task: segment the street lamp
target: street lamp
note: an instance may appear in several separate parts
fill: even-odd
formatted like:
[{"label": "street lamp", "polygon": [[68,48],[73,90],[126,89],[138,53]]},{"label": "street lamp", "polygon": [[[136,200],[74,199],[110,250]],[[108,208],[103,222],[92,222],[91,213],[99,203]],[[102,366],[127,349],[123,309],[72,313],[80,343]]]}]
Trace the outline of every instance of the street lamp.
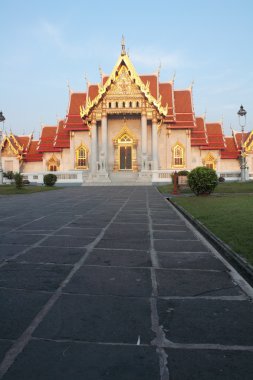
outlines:
[{"label": "street lamp", "polygon": [[[0,127],[0,185],[4,184],[3,183],[3,177],[2,160],[2,146],[1,148],[2,140],[2,130]],[[0,115],[0,122],[3,122],[4,124],[5,118],[3,114],[1,110]]]},{"label": "street lamp", "polygon": [[246,124],[246,115],[247,113],[241,104],[239,111],[237,113],[239,117],[239,123],[241,127],[242,136],[241,139],[241,155],[240,160],[241,178],[241,182],[245,182],[246,180],[246,170],[247,166],[245,149],[244,144],[244,128]]}]

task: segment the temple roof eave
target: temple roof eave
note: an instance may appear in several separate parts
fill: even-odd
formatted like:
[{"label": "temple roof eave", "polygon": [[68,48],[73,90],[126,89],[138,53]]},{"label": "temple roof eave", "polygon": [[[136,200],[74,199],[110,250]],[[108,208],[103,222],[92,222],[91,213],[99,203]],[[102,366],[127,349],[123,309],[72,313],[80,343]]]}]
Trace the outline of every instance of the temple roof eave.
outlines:
[{"label": "temple roof eave", "polygon": [[147,101],[156,108],[159,114],[163,117],[167,116],[168,112],[168,104],[164,108],[161,104],[161,97],[157,99],[151,95],[149,88],[149,83],[144,84],[127,55],[121,55],[118,60],[111,74],[103,85],[98,85],[98,94],[92,101],[89,96],[86,102],[86,106],[80,106],[80,115],[83,119],[87,118],[94,109],[105,96],[112,83],[116,81],[116,78],[118,73],[118,69],[123,63],[128,69],[129,75],[136,85],[137,85]]}]

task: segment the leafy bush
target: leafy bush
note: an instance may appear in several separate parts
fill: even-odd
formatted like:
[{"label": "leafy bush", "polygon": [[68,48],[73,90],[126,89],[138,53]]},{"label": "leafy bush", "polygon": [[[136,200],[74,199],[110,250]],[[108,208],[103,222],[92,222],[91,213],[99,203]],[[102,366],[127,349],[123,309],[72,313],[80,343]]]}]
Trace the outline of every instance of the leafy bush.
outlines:
[{"label": "leafy bush", "polygon": [[23,176],[19,173],[15,173],[14,176],[15,184],[17,189],[21,189],[23,186]]},{"label": "leafy bush", "polygon": [[43,180],[45,185],[48,186],[54,186],[57,180],[57,176],[54,174],[47,174],[46,176],[45,174]]},{"label": "leafy bush", "polygon": [[184,170],[180,170],[182,171],[178,171],[177,174],[180,176],[188,176],[189,172],[190,171]]},{"label": "leafy bush", "polygon": [[14,175],[13,171],[6,171],[8,172],[4,172],[3,175],[4,177],[10,180],[14,179]]},{"label": "leafy bush", "polygon": [[205,194],[210,194],[214,190],[218,183],[218,178],[216,173],[213,169],[205,167],[197,167],[190,172],[188,176],[188,183],[191,189],[196,195]]},{"label": "leafy bush", "polygon": [[220,183],[225,182],[225,178],[221,176],[220,176],[218,180]]}]

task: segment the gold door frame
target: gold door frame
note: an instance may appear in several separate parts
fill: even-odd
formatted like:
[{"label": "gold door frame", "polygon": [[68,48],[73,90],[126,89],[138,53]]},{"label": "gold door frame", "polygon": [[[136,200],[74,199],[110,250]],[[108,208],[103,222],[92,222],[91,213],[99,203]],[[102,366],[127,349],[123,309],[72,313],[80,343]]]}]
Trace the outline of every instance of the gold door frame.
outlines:
[{"label": "gold door frame", "polygon": [[[126,125],[126,121],[124,121],[124,125],[120,132],[117,134],[113,140],[114,150],[114,166],[113,170],[116,171],[134,171],[134,172],[138,171],[137,158],[137,145],[138,141],[134,135],[129,129]],[[132,169],[120,169],[120,147],[122,146],[126,146],[131,147],[132,159]],[[121,140],[125,137],[123,141]]]}]

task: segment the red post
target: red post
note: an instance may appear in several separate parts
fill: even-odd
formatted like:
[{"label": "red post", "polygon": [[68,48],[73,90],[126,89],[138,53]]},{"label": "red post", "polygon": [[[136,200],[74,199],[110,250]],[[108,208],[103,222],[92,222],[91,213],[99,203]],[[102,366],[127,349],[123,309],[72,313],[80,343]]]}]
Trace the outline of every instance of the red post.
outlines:
[{"label": "red post", "polygon": [[173,177],[173,186],[174,184],[173,189],[173,194],[176,195],[179,193],[178,190],[178,175],[176,171],[175,170]]}]

